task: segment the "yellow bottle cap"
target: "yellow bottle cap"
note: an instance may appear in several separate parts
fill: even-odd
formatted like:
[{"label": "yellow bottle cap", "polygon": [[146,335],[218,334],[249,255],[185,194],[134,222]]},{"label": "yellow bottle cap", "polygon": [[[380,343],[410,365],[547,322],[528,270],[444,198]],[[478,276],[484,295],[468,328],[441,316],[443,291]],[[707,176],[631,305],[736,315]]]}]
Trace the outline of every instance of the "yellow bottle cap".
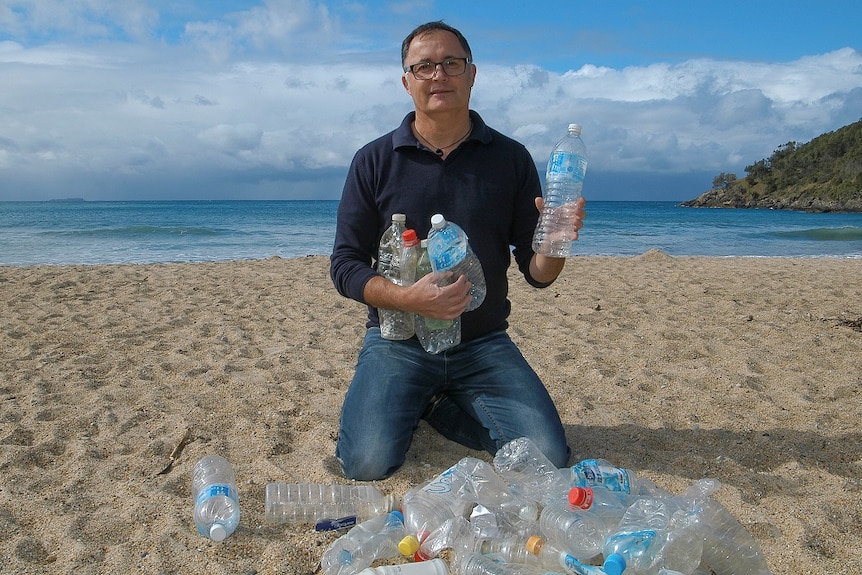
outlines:
[{"label": "yellow bottle cap", "polygon": [[398,544],[398,549],[401,554],[406,557],[412,558],[418,550],[420,546],[419,540],[413,535],[406,535]]},{"label": "yellow bottle cap", "polygon": [[534,535],[527,540],[526,547],[531,554],[538,555],[544,543],[544,540],[538,536]]}]

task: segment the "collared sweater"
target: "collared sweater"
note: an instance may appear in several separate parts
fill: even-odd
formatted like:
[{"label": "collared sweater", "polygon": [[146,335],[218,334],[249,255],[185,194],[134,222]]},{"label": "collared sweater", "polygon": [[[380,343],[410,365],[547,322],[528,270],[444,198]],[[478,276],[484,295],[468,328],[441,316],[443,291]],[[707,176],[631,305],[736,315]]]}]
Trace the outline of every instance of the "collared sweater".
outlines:
[{"label": "collared sweater", "polygon": [[[409,113],[398,128],[362,147],[353,158],[338,207],[336,234],[330,264],[330,274],[335,287],[341,295],[366,304],[363,295],[367,282],[377,274],[375,270],[379,239],[390,225],[392,213],[404,213],[407,219],[406,226],[415,230],[419,238],[427,238],[431,216],[438,213],[465,229],[471,247],[481,262],[487,286],[486,298],[480,308],[462,315],[462,341],[467,341],[506,327],[511,305],[508,299],[507,271],[513,256],[518,268],[531,286],[544,287],[550,284],[535,281],[529,274],[532,236],[538,219],[535,198],[541,195],[541,187],[535,163],[524,145],[487,126],[478,114],[471,110],[472,131],[469,137],[444,160],[421,144],[412,133],[411,126],[416,113]],[[377,310],[369,305],[367,327],[379,326]]]}]

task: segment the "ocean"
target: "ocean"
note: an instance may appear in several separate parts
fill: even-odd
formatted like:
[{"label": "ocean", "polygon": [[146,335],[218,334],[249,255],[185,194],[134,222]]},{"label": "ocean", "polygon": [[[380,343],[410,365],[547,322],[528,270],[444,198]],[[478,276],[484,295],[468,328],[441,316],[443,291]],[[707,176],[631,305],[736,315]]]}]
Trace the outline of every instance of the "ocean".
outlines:
[{"label": "ocean", "polygon": [[[0,202],[0,266],[190,262],[260,259],[273,257],[292,258],[331,253],[338,201],[190,201],[104,202],[70,201],[66,202]],[[770,210],[686,208],[671,202],[593,202],[587,204],[587,220],[572,255],[634,256],[656,249],[675,256],[813,257],[862,258],[862,213],[849,214],[829,213],[823,214]]]}]

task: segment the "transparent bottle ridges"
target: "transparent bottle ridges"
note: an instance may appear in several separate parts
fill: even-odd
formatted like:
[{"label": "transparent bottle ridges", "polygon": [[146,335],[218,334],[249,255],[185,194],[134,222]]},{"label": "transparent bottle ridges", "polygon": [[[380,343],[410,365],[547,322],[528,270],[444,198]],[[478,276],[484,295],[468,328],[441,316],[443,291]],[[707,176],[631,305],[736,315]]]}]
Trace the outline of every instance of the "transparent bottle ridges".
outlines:
[{"label": "transparent bottle ridges", "polygon": [[216,455],[210,455],[198,460],[192,471],[191,491],[194,504],[194,520],[199,533],[215,541],[222,541],[234,532],[239,522],[240,516],[239,496],[234,472],[229,462],[223,457]]},{"label": "transparent bottle ridges", "polygon": [[589,561],[600,553],[605,537],[609,534],[609,530],[599,518],[589,514],[570,510],[567,504],[546,505],[542,510],[539,519],[539,529],[545,539],[582,561]]},{"label": "transparent bottle ridges", "polygon": [[531,500],[512,491],[503,479],[496,471],[492,465],[480,459],[472,457],[464,457],[456,465],[457,471],[463,476],[464,480],[461,490],[461,497],[485,508],[496,514],[497,518],[515,531],[524,531],[530,529],[535,525],[538,515],[537,505]]},{"label": "transparent bottle ridges", "polygon": [[543,504],[553,502],[564,503],[572,484],[572,475],[570,470],[557,468],[530,438],[522,437],[506,443],[495,454],[493,465],[500,475],[521,494]]},{"label": "transparent bottle ridges", "polygon": [[758,543],[744,527],[717,501],[710,499],[704,503],[699,516],[703,538],[703,560],[716,575],[742,574],[749,575],[770,575],[770,571]]},{"label": "transparent bottle ridges", "polygon": [[395,511],[377,516],[356,525],[332,543],[324,552],[320,565],[326,575],[353,575],[370,566],[375,560],[393,558],[399,555],[397,544],[405,534],[403,518],[400,512]]},{"label": "transparent bottle ridges", "polygon": [[[567,573],[574,575],[605,575],[603,568],[578,558],[564,549],[536,535],[529,538],[526,544],[528,551],[539,558],[541,565],[550,569],[561,568]],[[613,555],[606,558],[607,564],[624,568],[625,562],[623,558],[617,555]]]},{"label": "transparent bottle ridges", "polygon": [[[458,345],[461,340],[461,320],[460,316],[452,320],[444,320],[424,317],[417,314],[414,318],[414,324],[415,332],[421,344],[426,351],[434,355]],[[417,281],[429,273],[434,273],[427,250],[428,239],[423,239],[420,243],[421,254],[417,264],[415,277]],[[438,285],[444,286],[452,282],[451,278],[438,280]]]},{"label": "transparent bottle ridges", "polygon": [[359,522],[387,513],[395,508],[396,501],[394,495],[385,495],[374,486],[365,484],[359,485],[307,484],[279,482],[267,483],[265,494],[265,518],[268,522],[278,524],[315,524],[324,519],[339,519],[353,516]]},{"label": "transparent bottle ridges", "polygon": [[470,292],[472,298],[465,311],[471,311],[479,307],[484,300],[486,293],[486,284],[481,262],[472,250],[467,236],[463,229],[455,223],[447,221],[442,214],[435,214],[431,219],[431,228],[428,235],[428,252],[434,272],[451,271],[453,281],[463,275],[471,285]]},{"label": "transparent bottle ridges", "polygon": [[547,166],[543,208],[533,237],[533,250],[537,253],[553,257],[566,257],[570,255],[574,232],[573,224],[574,206],[581,194],[588,161],[585,145],[580,137],[581,127],[577,124],[569,124],[566,135],[556,143],[550,155]]},{"label": "transparent bottle ridges", "polygon": [[[401,284],[401,276],[400,269],[403,247],[403,234],[406,229],[406,215],[395,212],[392,216],[392,224],[385,230],[380,239],[378,253],[377,270],[383,277],[396,284]],[[413,314],[399,310],[377,308],[380,325],[381,335],[384,339],[395,340],[408,339],[414,335],[413,322]]]},{"label": "transparent bottle ridges", "polygon": [[402,495],[402,509],[408,534],[415,535],[420,542],[432,532],[440,527],[451,518],[466,515],[472,505],[468,502],[463,500],[459,495],[464,479],[462,475],[456,471],[456,466],[452,466],[434,478],[419,486],[410,489]]}]

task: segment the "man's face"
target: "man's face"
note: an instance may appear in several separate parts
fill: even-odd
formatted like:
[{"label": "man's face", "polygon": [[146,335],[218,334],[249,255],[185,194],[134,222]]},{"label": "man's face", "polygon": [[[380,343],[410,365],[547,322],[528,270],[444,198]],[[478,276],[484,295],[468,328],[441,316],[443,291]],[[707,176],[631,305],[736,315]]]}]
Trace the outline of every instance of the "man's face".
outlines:
[{"label": "man's face", "polygon": [[[468,63],[466,73],[456,76],[448,76],[439,65],[431,79],[419,80],[409,71],[402,76],[403,85],[413,99],[417,112],[432,115],[436,113],[465,110],[469,108],[469,100],[476,73],[475,67]],[[434,30],[413,39],[409,47],[405,65],[409,66],[423,62],[441,62],[450,58],[466,58],[467,54],[454,34],[443,30]]]}]

